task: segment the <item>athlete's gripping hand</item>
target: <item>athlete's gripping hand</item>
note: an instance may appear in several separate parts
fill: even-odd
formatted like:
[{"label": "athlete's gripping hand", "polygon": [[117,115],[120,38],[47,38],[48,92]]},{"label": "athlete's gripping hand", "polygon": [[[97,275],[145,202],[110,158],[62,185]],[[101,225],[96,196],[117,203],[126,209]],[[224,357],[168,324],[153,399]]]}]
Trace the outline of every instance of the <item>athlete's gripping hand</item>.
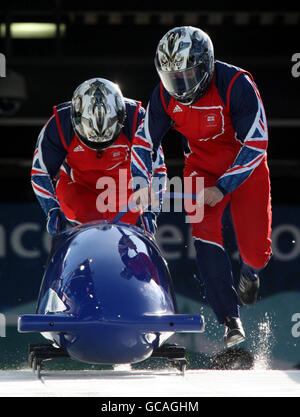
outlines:
[{"label": "athlete's gripping hand", "polygon": [[145,210],[150,209],[152,210],[160,206],[160,202],[155,193],[155,192],[152,187],[145,187],[139,189],[133,193],[132,197],[133,201],[135,201],[137,205],[140,210]]},{"label": "athlete's gripping hand", "polygon": [[213,207],[220,202],[221,202],[224,196],[222,192],[215,186],[211,187],[208,187],[201,191],[197,197],[197,201],[200,205],[200,203],[208,205],[211,207]]},{"label": "athlete's gripping hand", "polygon": [[64,214],[59,207],[55,207],[48,212],[47,225],[46,224],[47,230],[52,236],[62,231],[66,230],[67,226],[70,225]]}]

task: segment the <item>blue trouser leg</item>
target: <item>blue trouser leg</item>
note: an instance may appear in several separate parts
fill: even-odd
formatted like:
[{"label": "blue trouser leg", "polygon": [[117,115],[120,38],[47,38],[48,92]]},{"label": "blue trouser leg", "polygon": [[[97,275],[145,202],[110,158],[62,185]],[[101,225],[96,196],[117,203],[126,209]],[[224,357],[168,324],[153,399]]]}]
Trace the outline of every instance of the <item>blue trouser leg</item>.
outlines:
[{"label": "blue trouser leg", "polygon": [[198,239],[195,241],[195,245],[197,257],[197,265],[203,282],[205,287],[205,292],[207,300],[214,312],[219,322],[220,323],[224,323],[226,317],[239,317],[239,303],[237,294],[234,287],[231,264],[229,257],[226,251],[219,246],[214,244],[202,241]]}]

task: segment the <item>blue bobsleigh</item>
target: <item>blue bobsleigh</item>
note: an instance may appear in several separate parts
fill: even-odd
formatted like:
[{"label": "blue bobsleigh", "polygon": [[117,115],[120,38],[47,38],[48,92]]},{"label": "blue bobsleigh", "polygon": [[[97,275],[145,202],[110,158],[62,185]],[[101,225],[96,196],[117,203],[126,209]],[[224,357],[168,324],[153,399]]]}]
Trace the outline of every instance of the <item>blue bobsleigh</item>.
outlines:
[{"label": "blue bobsleigh", "polygon": [[36,314],[20,315],[18,323],[18,332],[39,332],[49,340],[50,344],[31,345],[30,350],[31,365],[40,372],[41,361],[61,356],[67,356],[82,362],[96,364],[119,364],[140,362],[150,357],[165,357],[180,364],[180,369],[184,369],[185,364],[183,348],[170,344],[163,344],[175,332],[204,332],[204,323],[202,315],[177,314],[175,294],[167,264],[151,235],[140,228],[126,224],[106,221],[98,221],[75,227],[59,235],[56,242],[56,247],[49,260],[43,279],[38,300]]}]

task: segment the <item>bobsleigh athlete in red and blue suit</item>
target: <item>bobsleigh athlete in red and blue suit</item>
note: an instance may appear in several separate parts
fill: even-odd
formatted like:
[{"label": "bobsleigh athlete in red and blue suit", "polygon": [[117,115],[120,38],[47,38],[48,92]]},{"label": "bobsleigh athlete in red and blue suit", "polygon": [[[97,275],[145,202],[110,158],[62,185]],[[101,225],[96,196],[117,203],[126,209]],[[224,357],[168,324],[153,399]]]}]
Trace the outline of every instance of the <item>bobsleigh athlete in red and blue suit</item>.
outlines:
[{"label": "bobsleigh athlete in red and blue suit", "polygon": [[[135,131],[145,115],[145,110],[139,101],[124,98],[117,84],[102,78],[93,78],[82,83],[75,90],[71,101],[53,107],[53,114],[44,126],[39,135],[34,153],[31,176],[33,189],[47,217],[47,228],[50,235],[55,235],[70,225],[84,224],[90,221],[107,219],[112,220],[120,210],[127,206],[132,193],[130,167],[130,155]],[[140,220],[138,211],[130,210],[123,216],[122,221],[131,224],[141,221],[147,231],[154,233],[159,206],[153,211],[145,211]],[[154,167],[153,176],[160,180],[166,178],[166,170],[162,149],[158,148],[153,160]],[[99,185],[102,179],[106,180]]]},{"label": "bobsleigh athlete in red and blue suit", "polygon": [[[206,290],[206,297],[220,324],[225,324],[224,342],[227,348],[245,340],[245,333],[240,319],[239,304],[252,304],[257,298],[259,287],[259,271],[267,265],[271,255],[271,204],[269,171],[267,162],[268,129],[265,111],[260,94],[251,74],[243,69],[214,59],[213,45],[209,35],[197,28],[186,26],[173,28],[158,43],[155,59],[155,65],[161,81],[155,88],[148,104],[144,121],[140,124],[132,147],[131,166],[134,187],[136,178],[143,177],[145,187],[136,191],[142,202],[152,175],[152,154],[156,152],[169,129],[175,129],[182,134],[185,159],[184,178],[204,178],[204,189],[202,195],[204,206],[204,217],[202,221],[191,223],[200,275]],[[229,202],[232,220],[241,258],[241,271],[237,291],[234,286],[230,258],[224,247],[222,231],[222,217]]]}]

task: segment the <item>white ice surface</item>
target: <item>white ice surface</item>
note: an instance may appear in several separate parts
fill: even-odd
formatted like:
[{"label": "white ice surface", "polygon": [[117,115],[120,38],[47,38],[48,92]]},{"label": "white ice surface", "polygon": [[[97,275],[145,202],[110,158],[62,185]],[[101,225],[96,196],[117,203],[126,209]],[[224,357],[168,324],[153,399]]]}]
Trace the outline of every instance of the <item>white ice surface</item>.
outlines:
[{"label": "white ice surface", "polygon": [[294,370],[283,371],[279,370],[236,370],[232,371],[216,370],[189,370],[183,375],[176,370],[156,371],[135,370],[75,371],[43,371],[40,381],[31,370],[26,369],[22,370],[0,371],[0,397],[12,397],[16,396],[27,397],[116,397],[171,397],[221,397],[225,396],[244,397],[300,397],[300,371]]}]

